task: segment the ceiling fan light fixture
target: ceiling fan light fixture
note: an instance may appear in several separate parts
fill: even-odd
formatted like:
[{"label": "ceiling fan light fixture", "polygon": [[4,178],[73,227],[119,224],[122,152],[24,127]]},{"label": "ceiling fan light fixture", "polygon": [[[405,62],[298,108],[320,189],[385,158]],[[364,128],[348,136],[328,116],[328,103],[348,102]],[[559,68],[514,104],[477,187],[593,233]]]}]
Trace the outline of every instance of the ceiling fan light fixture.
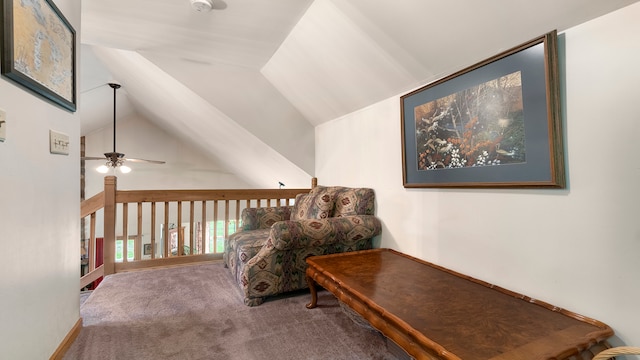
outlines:
[{"label": "ceiling fan light fixture", "polygon": [[108,172],[109,171],[109,167],[106,165],[102,165],[97,168],[96,169],[97,172],[104,174]]},{"label": "ceiling fan light fixture", "polygon": [[199,12],[208,12],[212,10],[213,6],[213,1],[211,0],[190,0],[191,4],[191,7],[195,10]]},{"label": "ceiling fan light fixture", "polygon": [[113,90],[113,151],[111,152],[104,153],[104,158],[98,157],[82,157],[82,160],[106,160],[105,164],[95,169],[99,172],[104,174],[108,173],[111,168],[115,173],[118,168],[122,174],[126,174],[132,171],[132,169],[124,164],[125,161],[130,161],[145,162],[159,164],[164,164],[164,161],[125,158],[125,154],[116,151],[116,90],[122,86],[116,82],[107,83]]}]

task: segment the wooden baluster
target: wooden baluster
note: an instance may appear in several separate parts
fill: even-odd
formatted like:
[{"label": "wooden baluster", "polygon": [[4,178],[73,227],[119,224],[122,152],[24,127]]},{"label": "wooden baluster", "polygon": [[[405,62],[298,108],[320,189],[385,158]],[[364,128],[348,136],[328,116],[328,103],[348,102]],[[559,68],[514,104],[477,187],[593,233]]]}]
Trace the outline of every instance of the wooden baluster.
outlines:
[{"label": "wooden baluster", "polygon": [[122,205],[123,211],[122,209],[123,216],[122,221],[123,231],[122,229],[123,237],[123,263],[129,262],[128,261],[128,203],[123,203]]},{"label": "wooden baluster", "polygon": [[236,200],[235,222],[234,225],[234,231],[235,233],[238,229],[239,222],[240,218],[241,209],[240,208],[241,202],[240,200]]},{"label": "wooden baluster", "polygon": [[138,202],[137,225],[137,235],[135,240],[134,253],[134,259],[137,260],[141,260],[142,236],[142,224],[143,220],[142,207],[142,202]]},{"label": "wooden baluster", "polygon": [[226,240],[228,237],[229,219],[229,200],[225,200],[225,220],[224,225],[225,223],[224,234],[224,239]]},{"label": "wooden baluster", "polygon": [[155,202],[151,202],[151,237],[150,241],[151,253],[151,259],[155,259],[156,247],[155,245],[156,241],[156,204]]},{"label": "wooden baluster", "polygon": [[189,222],[190,226],[189,233],[189,239],[190,255],[193,255],[194,253],[195,248],[194,243],[195,234],[194,219],[194,202],[190,200],[190,207]]},{"label": "wooden baluster", "polygon": [[104,181],[104,231],[103,254],[104,274],[109,275],[115,273],[115,249],[116,203],[117,179],[115,176],[105,176]]},{"label": "wooden baluster", "polygon": [[204,254],[206,253],[205,249],[206,249],[205,245],[206,237],[206,229],[207,225],[206,218],[206,201],[202,201],[201,205],[202,211],[201,231],[200,238],[201,243],[200,248],[200,254]]},{"label": "wooden baluster", "polygon": [[217,251],[217,232],[219,213],[218,204],[218,200],[214,200],[214,212],[213,225],[214,223],[213,230],[214,234],[213,235],[213,240],[214,238],[213,245],[213,251],[211,252],[216,253]]},{"label": "wooden baluster", "polygon": [[96,227],[96,212],[93,212],[90,216],[90,234],[88,254],[89,257],[88,270],[91,271],[95,270],[96,266]]},{"label": "wooden baluster", "polygon": [[163,252],[163,256],[165,259],[169,257],[169,248],[170,244],[169,233],[169,202],[165,202],[164,221],[164,231]]},{"label": "wooden baluster", "polygon": [[184,232],[182,230],[182,201],[177,202],[178,206],[177,213],[178,214],[177,223],[178,241],[177,252],[177,256],[181,256],[183,254],[184,248],[184,235],[183,237]]}]

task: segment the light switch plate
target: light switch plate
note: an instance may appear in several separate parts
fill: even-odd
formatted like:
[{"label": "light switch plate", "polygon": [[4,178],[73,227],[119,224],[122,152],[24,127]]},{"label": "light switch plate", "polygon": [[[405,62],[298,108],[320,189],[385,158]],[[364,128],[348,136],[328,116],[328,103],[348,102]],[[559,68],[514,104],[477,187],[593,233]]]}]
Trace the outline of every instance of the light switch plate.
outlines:
[{"label": "light switch plate", "polygon": [[51,130],[50,131],[50,153],[55,154],[69,155],[69,135],[65,134]]},{"label": "light switch plate", "polygon": [[6,112],[2,109],[0,109],[0,141],[4,142],[6,138],[6,129],[7,125],[6,120]]}]

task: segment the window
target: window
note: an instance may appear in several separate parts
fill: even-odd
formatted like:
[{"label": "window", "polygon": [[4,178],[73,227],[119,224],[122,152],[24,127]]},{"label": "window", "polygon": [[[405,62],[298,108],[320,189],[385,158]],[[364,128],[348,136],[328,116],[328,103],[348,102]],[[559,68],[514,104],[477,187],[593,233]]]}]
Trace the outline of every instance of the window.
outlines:
[{"label": "window", "polygon": [[[124,246],[122,237],[118,237],[115,243],[116,248],[115,255],[115,262],[123,262],[123,258]],[[135,236],[128,239],[127,244],[127,261],[133,261],[135,257]]]},{"label": "window", "polygon": [[[213,236],[214,230],[214,222],[212,221],[208,222],[207,231],[207,236],[208,242],[207,253],[224,253],[225,227],[225,220],[218,220],[215,227],[216,228],[215,241]],[[236,232],[236,220],[229,220],[228,225],[228,235]]]},{"label": "window", "polygon": [[[135,247],[136,243],[135,239],[131,239],[127,240],[127,261],[133,261],[135,252]],[[122,253],[124,250],[124,245],[122,240],[116,240],[116,262],[122,262]]]}]

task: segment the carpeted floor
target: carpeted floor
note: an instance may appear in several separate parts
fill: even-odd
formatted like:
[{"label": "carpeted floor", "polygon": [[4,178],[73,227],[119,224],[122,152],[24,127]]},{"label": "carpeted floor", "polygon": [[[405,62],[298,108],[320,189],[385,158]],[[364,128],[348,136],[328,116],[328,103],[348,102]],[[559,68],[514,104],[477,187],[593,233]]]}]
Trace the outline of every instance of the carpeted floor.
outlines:
[{"label": "carpeted floor", "polygon": [[81,291],[80,294],[80,305],[81,307],[88,298],[91,295],[92,291],[93,290],[88,290],[84,291]]},{"label": "carpeted floor", "polygon": [[397,359],[394,347],[388,348],[386,339],[378,332],[358,325],[344,313],[333,295],[325,291],[319,291],[319,308],[309,310],[304,306],[311,299],[308,290],[272,299],[256,307],[244,306],[238,287],[233,282],[229,270],[216,263],[109,275],[81,306],[83,327],[78,337],[65,355],[64,360],[149,359],[233,359],[244,360],[277,359]]}]

